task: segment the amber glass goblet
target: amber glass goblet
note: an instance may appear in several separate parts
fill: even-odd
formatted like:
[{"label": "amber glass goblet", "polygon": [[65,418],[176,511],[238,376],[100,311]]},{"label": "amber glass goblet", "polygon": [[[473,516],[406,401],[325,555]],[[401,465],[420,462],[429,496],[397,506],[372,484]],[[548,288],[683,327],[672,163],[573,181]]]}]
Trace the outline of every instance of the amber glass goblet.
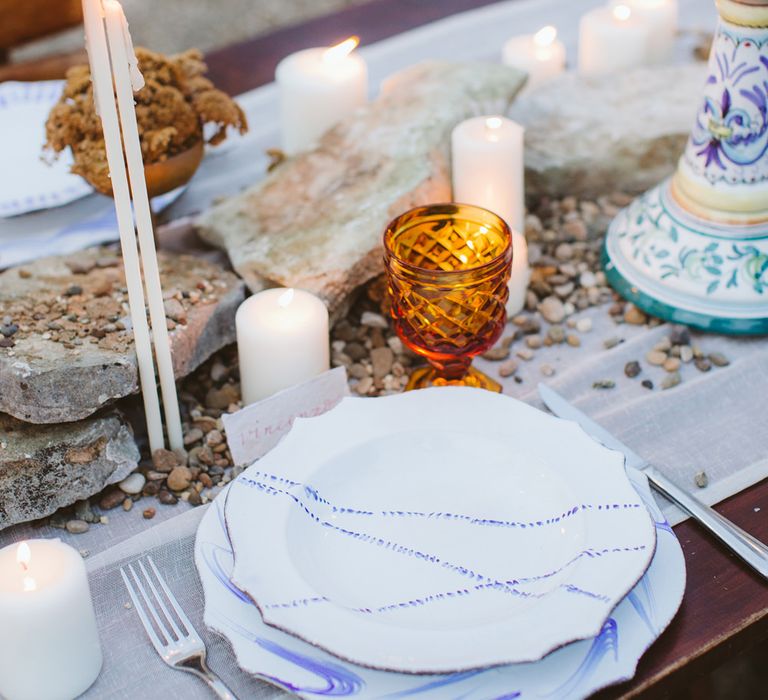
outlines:
[{"label": "amber glass goblet", "polygon": [[415,370],[406,389],[424,388],[430,386],[461,385],[500,391],[501,385],[470,366],[473,358],[489,349],[498,339],[506,322],[506,305],[512,258],[511,232],[505,222],[490,211],[474,206],[459,204],[434,204],[410,210],[391,222],[384,234],[385,262],[392,305],[391,312],[397,333],[405,344],[428,361],[430,366]]}]

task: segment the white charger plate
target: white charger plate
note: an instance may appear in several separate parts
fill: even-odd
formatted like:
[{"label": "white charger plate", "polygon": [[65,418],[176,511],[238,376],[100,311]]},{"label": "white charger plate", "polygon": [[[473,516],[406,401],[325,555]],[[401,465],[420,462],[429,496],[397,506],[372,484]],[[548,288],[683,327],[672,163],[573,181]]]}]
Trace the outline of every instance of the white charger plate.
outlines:
[{"label": "white charger plate", "polygon": [[227,499],[225,518],[236,558],[231,583],[253,599],[265,621],[357,665],[410,673],[447,673],[536,660],[569,642],[597,636],[615,606],[639,580],[650,563],[656,543],[653,523],[625,473],[623,456],[596,444],[575,423],[559,420],[511,398],[479,390],[448,386],[373,400],[349,398],[321,417],[298,420],[284,441],[234,482]]},{"label": "white charger plate", "polygon": [[655,522],[658,542],[651,565],[640,581],[612,613],[598,636],[565,646],[537,662],[441,676],[418,676],[372,670],[352,665],[264,623],[258,610],[246,595],[230,584],[234,558],[224,522],[225,490],[208,509],[199,526],[195,546],[195,560],[205,595],[204,623],[231,643],[239,665],[244,671],[281,687],[304,698],[352,697],[361,699],[418,697],[440,699],[447,696],[469,698],[553,698],[559,700],[573,700],[586,697],[600,689],[632,678],[640,658],[671,621],[679,608],[685,588],[685,562],[680,545],[651,494],[646,477],[632,468],[628,475]]},{"label": "white charger plate", "polygon": [[68,149],[49,165],[44,162],[42,150],[45,142],[45,125],[49,112],[61,95],[64,80],[33,82],[7,82],[0,84],[0,151],[5,165],[0,183],[0,217],[10,217],[37,210],[60,206],[90,194],[94,191],[80,176],[70,173],[72,158]]}]

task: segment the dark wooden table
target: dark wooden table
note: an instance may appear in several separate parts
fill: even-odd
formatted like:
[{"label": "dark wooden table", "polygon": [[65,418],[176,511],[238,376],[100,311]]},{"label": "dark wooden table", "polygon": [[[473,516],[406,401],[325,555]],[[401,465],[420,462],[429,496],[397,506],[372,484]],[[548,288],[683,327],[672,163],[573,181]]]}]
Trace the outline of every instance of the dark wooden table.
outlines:
[{"label": "dark wooden table", "polygon": [[[595,697],[692,697],[701,695],[691,691],[692,684],[729,658],[746,651],[768,638],[768,584],[710,538],[694,522],[688,521],[674,528],[685,553],[688,579],[682,608],[670,626],[642,659],[634,681],[602,691]],[[217,86],[235,95],[271,81],[278,61],[291,52],[311,46],[330,45],[353,34],[360,35],[363,44],[368,44],[451,14],[489,4],[495,0],[375,0],[365,4],[214,52],[207,57],[211,77]],[[768,541],[768,479],[722,503],[717,509],[740,526],[764,541]],[[763,440],[768,448],[768,426],[763,435],[755,435],[755,440]]]}]

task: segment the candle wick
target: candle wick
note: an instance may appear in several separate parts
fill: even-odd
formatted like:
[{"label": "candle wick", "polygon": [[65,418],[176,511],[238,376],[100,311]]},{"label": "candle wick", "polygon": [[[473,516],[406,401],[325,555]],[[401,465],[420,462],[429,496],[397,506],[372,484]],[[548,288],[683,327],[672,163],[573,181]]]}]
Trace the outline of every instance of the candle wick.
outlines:
[{"label": "candle wick", "polygon": [[23,572],[27,572],[28,570],[28,566],[26,562],[22,561],[20,562],[19,562]]}]

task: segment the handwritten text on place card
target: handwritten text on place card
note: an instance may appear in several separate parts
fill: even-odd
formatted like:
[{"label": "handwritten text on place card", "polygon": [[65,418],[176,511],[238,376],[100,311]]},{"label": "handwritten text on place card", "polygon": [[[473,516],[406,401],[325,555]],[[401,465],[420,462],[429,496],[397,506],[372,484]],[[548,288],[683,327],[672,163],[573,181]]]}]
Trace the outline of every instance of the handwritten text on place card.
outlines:
[{"label": "handwritten text on place card", "polygon": [[346,371],[344,367],[338,367],[322,374],[303,384],[285,390],[232,414],[224,414],[222,418],[234,464],[239,465],[250,464],[270,451],[289,430],[297,417],[311,417],[323,414],[338,404],[344,397],[349,395]]}]

